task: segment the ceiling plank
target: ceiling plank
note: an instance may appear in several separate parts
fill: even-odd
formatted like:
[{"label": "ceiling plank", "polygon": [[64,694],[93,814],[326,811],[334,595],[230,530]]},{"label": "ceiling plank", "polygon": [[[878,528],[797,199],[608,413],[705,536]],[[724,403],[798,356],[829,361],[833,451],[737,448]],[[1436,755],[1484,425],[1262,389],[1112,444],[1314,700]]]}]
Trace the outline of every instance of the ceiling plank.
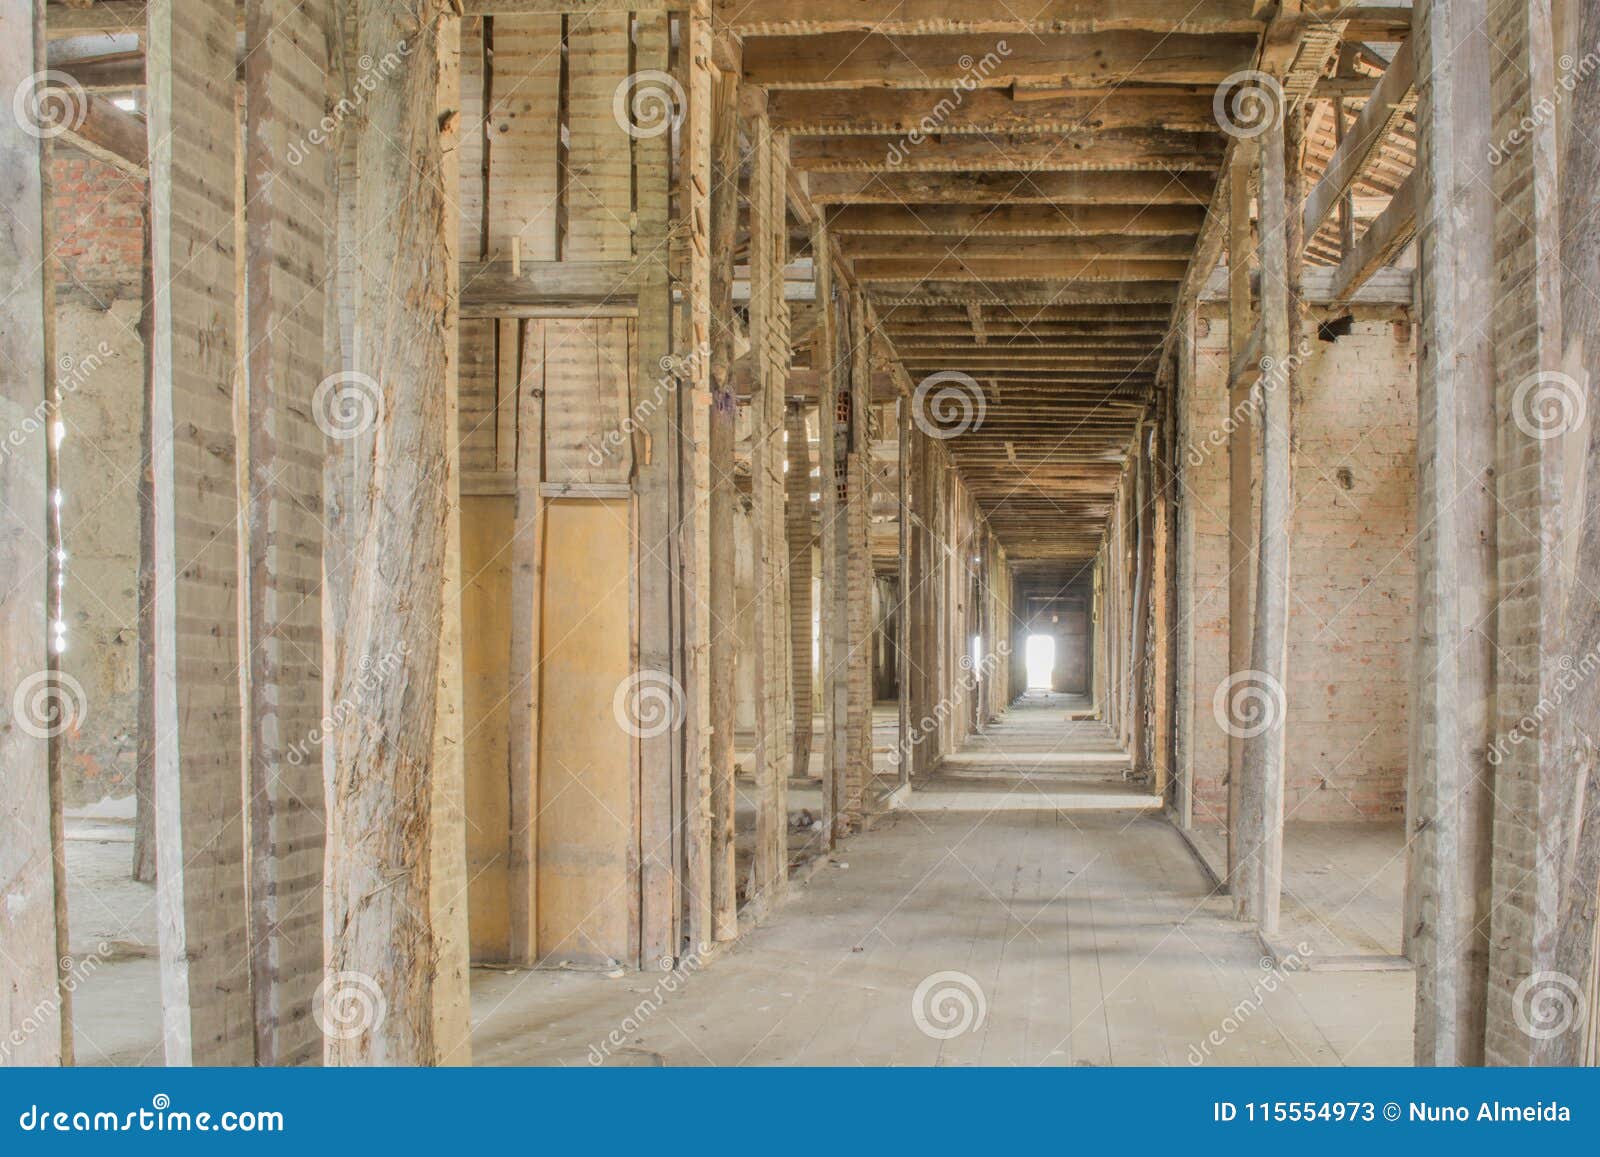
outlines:
[{"label": "ceiling plank", "polygon": [[1138,236],[1193,235],[1202,227],[1206,211],[1196,206],[1039,206],[874,205],[845,207],[832,211],[827,220],[833,234],[886,234],[971,236],[978,235],[1037,236],[1079,236],[1090,234]]},{"label": "ceiling plank", "polygon": [[933,172],[975,170],[1030,172],[1108,169],[1140,169],[1161,171],[1214,170],[1222,158],[1225,138],[1219,133],[1172,133],[1165,130],[1115,130],[1080,136],[1056,134],[1015,134],[998,137],[956,135],[913,143],[909,138],[884,135],[826,136],[795,137],[790,143],[790,160],[795,169],[811,172],[866,172],[884,170],[903,172]]},{"label": "ceiling plank", "polygon": [[1008,32],[1081,33],[1114,30],[1203,33],[1255,33],[1262,26],[1254,0],[1190,0],[1176,5],[1169,0],[1031,0],[1025,5],[952,4],[949,0],[909,0],[865,6],[858,0],[808,0],[800,5],[791,0],[714,0],[714,21],[744,36],[759,36],[867,32],[906,35],[941,32],[1004,33]]},{"label": "ceiling plank", "polygon": [[808,197],[818,205],[856,203],[901,204],[1057,204],[1208,205],[1214,184],[1209,176],[1195,171],[1158,172],[1142,171],[1047,171],[999,172],[922,173],[914,172],[810,173],[807,177]]}]

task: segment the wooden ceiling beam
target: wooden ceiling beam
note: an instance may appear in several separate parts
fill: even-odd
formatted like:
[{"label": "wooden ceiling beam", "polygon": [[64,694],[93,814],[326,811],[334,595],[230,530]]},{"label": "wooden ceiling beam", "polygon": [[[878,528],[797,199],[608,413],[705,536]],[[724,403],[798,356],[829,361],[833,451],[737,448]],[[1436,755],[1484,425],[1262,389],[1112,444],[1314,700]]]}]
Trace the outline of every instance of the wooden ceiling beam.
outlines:
[{"label": "wooden ceiling beam", "polygon": [[1135,171],[1041,171],[1027,172],[914,172],[810,173],[807,179],[809,197],[817,204],[942,204],[1017,205],[1021,204],[1126,205],[1146,206],[1210,204],[1213,183],[1210,176],[1194,170],[1167,172]]},{"label": "wooden ceiling beam", "polygon": [[1005,89],[982,89],[953,93],[947,89],[894,89],[775,91],[769,96],[769,117],[774,128],[797,135],[920,134],[1095,132],[1136,129],[1213,133],[1218,127],[1210,89],[1178,89],[1169,94],[1152,94],[1132,88],[1112,95],[1073,95],[1042,100],[1019,99]]},{"label": "wooden ceiling beam", "polygon": [[1219,133],[1172,133],[1165,130],[1115,130],[1091,135],[1026,134],[992,137],[967,134],[925,140],[915,145],[906,138],[887,135],[824,136],[795,137],[790,142],[790,163],[796,170],[812,172],[944,172],[982,170],[1016,172],[1112,169],[1170,171],[1215,169],[1224,153],[1224,137]]},{"label": "wooden ceiling beam", "polygon": [[954,34],[895,36],[878,33],[839,32],[800,36],[745,36],[743,46],[743,80],[747,84],[773,90],[789,88],[884,88],[995,87],[1042,82],[1067,87],[1100,87],[1140,83],[1214,85],[1250,63],[1258,40],[1253,33],[1206,35],[1128,31],[1094,33],[1029,35],[998,42],[993,36]]},{"label": "wooden ceiling beam", "polygon": [[1070,305],[1140,303],[1174,303],[1177,298],[1177,288],[1166,282],[1069,282],[1045,280],[1003,284],[1004,293],[985,283],[941,279],[927,282],[907,290],[874,290],[870,296],[881,311],[895,309],[903,305],[934,305],[969,302],[1015,308],[1031,305]]},{"label": "wooden ceiling beam", "polygon": [[1189,0],[1178,5],[1166,0],[1033,0],[1021,5],[954,4],[947,0],[901,0],[868,6],[853,0],[714,0],[713,20],[744,36],[782,36],[872,32],[904,36],[931,33],[1086,33],[1119,30],[1202,34],[1258,32],[1262,24],[1254,0]]},{"label": "wooden ceiling beam", "polygon": [[1030,236],[1078,236],[1089,234],[1136,236],[1194,235],[1203,224],[1206,211],[1194,206],[1144,206],[1120,205],[1068,206],[861,205],[840,207],[828,215],[829,230],[842,238],[847,234],[885,234],[969,236],[980,235]]},{"label": "wooden ceiling beam", "polygon": [[861,282],[913,282],[929,280],[1004,282],[1057,278],[1072,282],[1181,282],[1187,268],[1186,261],[1106,259],[1032,259],[1016,257],[864,258],[854,259],[854,272]]},{"label": "wooden ceiling beam", "polygon": [[1077,237],[1027,237],[983,236],[957,237],[944,235],[916,236],[880,234],[839,234],[838,243],[841,253],[852,258],[1016,258],[1064,260],[1089,258],[1146,259],[1186,259],[1193,250],[1194,234],[1178,234],[1138,237],[1108,234]]}]

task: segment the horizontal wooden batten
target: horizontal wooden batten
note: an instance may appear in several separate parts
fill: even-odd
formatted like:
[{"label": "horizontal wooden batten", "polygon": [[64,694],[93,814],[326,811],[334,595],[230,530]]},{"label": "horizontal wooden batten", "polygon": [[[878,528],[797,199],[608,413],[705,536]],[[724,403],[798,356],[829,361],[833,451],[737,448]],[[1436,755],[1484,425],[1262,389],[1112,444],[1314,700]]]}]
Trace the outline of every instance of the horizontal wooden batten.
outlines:
[{"label": "horizontal wooden batten", "polygon": [[968,92],[931,89],[912,89],[776,91],[769,98],[769,116],[775,129],[799,135],[908,134],[1094,132],[1135,129],[1155,129],[1188,132],[1217,132],[1218,125],[1209,88],[1170,95],[1148,95],[1131,88],[1114,96],[1076,94],[1039,100],[1019,100],[1003,89],[981,89]]},{"label": "horizontal wooden batten", "polygon": [[1140,259],[1187,258],[1193,249],[1194,234],[1130,237],[1110,234],[1073,237],[1001,237],[989,236],[957,237],[941,235],[918,237],[888,234],[841,234],[838,239],[839,248],[847,257],[927,258],[931,257],[974,258],[1080,259],[1089,258]]},{"label": "horizontal wooden batten", "polygon": [[854,261],[854,273],[863,282],[917,281],[935,278],[946,280],[1021,281],[1054,278],[1077,282],[1181,281],[1188,266],[1183,261],[1096,259],[948,258],[859,258]]},{"label": "horizontal wooden batten", "polygon": [[632,300],[639,284],[639,267],[634,261],[521,261],[515,266],[509,261],[463,263],[460,272],[462,313],[479,315],[513,308],[574,303]]},{"label": "horizontal wooden batten", "polygon": [[1023,5],[952,4],[947,0],[901,0],[897,3],[865,7],[857,0],[714,0],[714,20],[743,36],[764,36],[864,32],[904,35],[931,33],[1083,33],[1114,30],[1131,30],[1164,33],[1255,33],[1263,24],[1253,0],[1197,0],[1176,4],[1163,0],[1031,0]]},{"label": "horizontal wooden batten", "polygon": [[1193,206],[1007,206],[988,207],[947,205],[874,206],[839,207],[828,216],[828,228],[835,234],[876,234],[939,235],[966,237],[981,235],[1030,236],[1078,236],[1088,234],[1135,236],[1193,236],[1204,222],[1205,210]]},{"label": "horizontal wooden batten", "polygon": [[936,305],[956,302],[1015,307],[1030,305],[1064,305],[1140,303],[1174,303],[1177,298],[1177,287],[1165,282],[1065,282],[1057,281],[1017,282],[1004,284],[1004,293],[984,283],[940,279],[927,282],[907,291],[879,289],[872,292],[871,298],[881,311],[904,305]]},{"label": "horizontal wooden batten", "polygon": [[1037,204],[1158,206],[1167,205],[1207,205],[1211,200],[1214,182],[1208,174],[1195,171],[1158,172],[1142,171],[1043,171],[1025,172],[933,172],[810,173],[807,179],[807,193],[815,204],[915,204],[1030,205]]},{"label": "horizontal wooden batten", "polygon": [[1097,134],[1065,135],[1061,134],[990,136],[960,134],[914,143],[902,137],[884,135],[822,136],[795,137],[790,144],[790,162],[796,169],[814,172],[859,172],[885,170],[904,172],[938,172],[976,170],[1030,172],[1110,169],[1167,171],[1216,169],[1223,155],[1225,138],[1220,134],[1172,133],[1162,130],[1116,130]]},{"label": "horizontal wooden batten", "polygon": [[999,42],[993,36],[950,34],[907,36],[846,32],[801,36],[746,36],[743,48],[743,74],[746,84],[768,88],[925,88],[941,86],[1003,87],[1016,83],[1042,82],[1069,87],[1108,86],[1142,82],[1203,85],[1220,83],[1233,72],[1248,67],[1257,49],[1255,34],[1204,35],[1117,31],[1076,35],[1026,35]]},{"label": "horizontal wooden batten", "polygon": [[[1027,305],[1020,303],[1004,303],[991,312],[984,313],[992,324],[1052,324],[1097,325],[1101,323],[1123,324],[1160,322],[1163,330],[1170,317],[1170,308],[1160,304],[1116,304],[1094,305],[1061,304]],[[896,307],[881,306],[879,310],[880,322],[885,325],[895,324],[914,325],[960,321],[970,324],[968,310],[956,305],[903,305]]]}]

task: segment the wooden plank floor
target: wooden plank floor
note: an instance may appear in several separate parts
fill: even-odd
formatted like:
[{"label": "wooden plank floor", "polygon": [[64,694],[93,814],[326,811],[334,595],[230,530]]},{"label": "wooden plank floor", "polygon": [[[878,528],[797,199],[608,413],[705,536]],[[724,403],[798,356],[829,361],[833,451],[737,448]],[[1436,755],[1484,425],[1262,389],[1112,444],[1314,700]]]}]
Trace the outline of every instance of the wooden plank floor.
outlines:
[{"label": "wooden plank floor", "polygon": [[895,812],[849,843],[769,923],[708,965],[671,976],[475,972],[473,1058],[482,1064],[897,1064],[982,1065],[1239,1064],[1401,1064],[1410,1062],[1412,979],[1406,972],[1278,974],[1264,968],[1254,935],[1227,917],[1227,899],[1212,896],[1204,874],[1165,819],[1143,814],[998,811],[984,815]]}]

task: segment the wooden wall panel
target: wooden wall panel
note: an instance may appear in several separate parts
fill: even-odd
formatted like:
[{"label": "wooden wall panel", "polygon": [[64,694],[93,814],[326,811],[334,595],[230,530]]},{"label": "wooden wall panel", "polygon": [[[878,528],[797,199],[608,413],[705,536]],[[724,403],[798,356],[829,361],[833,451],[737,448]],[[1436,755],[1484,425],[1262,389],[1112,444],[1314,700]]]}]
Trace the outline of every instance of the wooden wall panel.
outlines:
[{"label": "wooden wall panel", "polygon": [[466,724],[464,759],[467,824],[468,909],[472,960],[504,962],[509,958],[508,851],[510,838],[509,757],[510,753],[509,706],[512,687],[511,656],[511,550],[516,501],[510,497],[466,497],[462,503],[462,620],[469,625],[463,636],[463,707]]},{"label": "wooden wall panel", "polygon": [[483,260],[486,238],[484,227],[486,186],[487,132],[485,92],[486,83],[485,20],[481,16],[463,19],[461,33],[461,135],[458,203],[460,211],[460,253],[463,261]]},{"label": "wooden wall panel", "polygon": [[566,189],[567,227],[564,260],[605,260],[631,256],[632,177],[629,139],[615,112],[615,96],[631,72],[627,14],[607,14],[573,20],[568,30],[569,122],[570,139]]},{"label": "wooden wall panel", "polygon": [[461,434],[460,455],[463,474],[469,476],[493,471],[496,463],[497,342],[495,320],[483,318],[465,318],[460,321],[459,420]]},{"label": "wooden wall panel", "polygon": [[[633,323],[627,319],[603,318],[587,321],[547,321],[544,372],[548,403],[545,415],[545,479],[554,483],[627,483],[631,470],[631,435],[629,378],[633,364],[629,337]],[[658,381],[640,384],[640,405],[662,406],[667,399]]]},{"label": "wooden wall panel", "polygon": [[[559,107],[561,17],[544,15],[495,16],[490,25],[489,95],[486,113],[488,218],[486,257],[509,261],[515,240],[521,259],[552,260],[557,258]],[[463,152],[463,170],[471,157]]]},{"label": "wooden wall panel", "polygon": [[631,940],[629,896],[636,848],[630,775],[632,739],[613,713],[614,695],[632,674],[630,611],[631,525],[627,500],[553,500],[547,506],[543,600],[543,725],[539,739],[538,942],[541,961],[598,964],[628,961]]}]

